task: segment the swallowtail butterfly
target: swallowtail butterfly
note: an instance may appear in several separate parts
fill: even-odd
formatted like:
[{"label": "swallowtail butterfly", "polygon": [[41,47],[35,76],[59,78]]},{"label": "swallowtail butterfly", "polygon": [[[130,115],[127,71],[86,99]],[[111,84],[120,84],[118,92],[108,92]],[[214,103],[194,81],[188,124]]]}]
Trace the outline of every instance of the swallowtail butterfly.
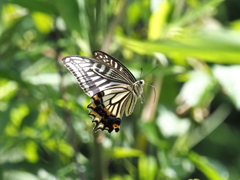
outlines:
[{"label": "swallowtail butterfly", "polygon": [[144,80],[137,81],[133,75],[123,64],[113,57],[104,52],[100,51],[94,51],[93,54],[94,58],[85,57],[76,55],[68,56],[62,59],[64,65],[76,78],[80,86],[87,95],[91,97],[90,103],[88,106],[89,111],[89,115],[92,116],[92,121],[95,125],[94,130],[107,130],[110,134],[114,129],[117,133],[120,129],[120,125],[122,117],[125,111],[125,115],[128,116],[132,113],[135,105],[138,98],[141,98],[143,91],[142,85],[144,84]]}]

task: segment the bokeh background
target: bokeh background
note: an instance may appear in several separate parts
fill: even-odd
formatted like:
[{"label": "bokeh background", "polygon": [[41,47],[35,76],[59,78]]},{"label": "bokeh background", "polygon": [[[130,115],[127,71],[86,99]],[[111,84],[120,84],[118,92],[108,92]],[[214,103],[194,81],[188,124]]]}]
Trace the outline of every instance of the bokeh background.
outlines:
[{"label": "bokeh background", "polygon": [[[240,0],[235,0],[78,0],[0,0],[0,173],[0,180],[53,180],[57,179],[66,180],[84,179],[105,180],[185,180],[189,179],[212,180],[236,180],[240,178],[240,24]],[[90,98],[81,90],[72,74],[62,65],[61,60],[64,56],[78,54],[90,57],[93,50],[102,50],[114,56],[127,66],[137,79],[144,79],[147,84],[153,85],[154,89],[147,85],[144,86],[144,103],[137,102],[133,115],[123,118],[120,132],[116,133],[100,132],[94,133],[92,123],[87,108]]]}]

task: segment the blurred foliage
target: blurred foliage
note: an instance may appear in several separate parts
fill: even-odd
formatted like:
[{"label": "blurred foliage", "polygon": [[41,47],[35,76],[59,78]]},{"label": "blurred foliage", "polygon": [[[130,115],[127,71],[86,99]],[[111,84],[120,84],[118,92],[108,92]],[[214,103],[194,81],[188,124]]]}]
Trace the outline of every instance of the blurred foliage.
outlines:
[{"label": "blurred foliage", "polygon": [[[235,180],[240,178],[240,148],[239,144],[240,128],[240,57],[240,1],[236,0],[161,0],[110,0],[57,0],[31,0],[1,0],[0,5],[0,116],[0,179],[7,180],[23,179],[34,180],[74,179],[149,180],[185,180],[189,179],[210,180]],[[100,49],[111,54],[121,61],[138,77],[142,67],[145,82],[154,86],[154,90],[149,86],[144,86],[145,100],[143,104],[137,103],[133,115],[123,118],[120,132],[109,134],[105,132],[92,132],[93,125],[87,109],[89,99],[78,86],[76,80],[62,65],[61,60],[64,56],[76,54],[91,56],[91,51]]]}]

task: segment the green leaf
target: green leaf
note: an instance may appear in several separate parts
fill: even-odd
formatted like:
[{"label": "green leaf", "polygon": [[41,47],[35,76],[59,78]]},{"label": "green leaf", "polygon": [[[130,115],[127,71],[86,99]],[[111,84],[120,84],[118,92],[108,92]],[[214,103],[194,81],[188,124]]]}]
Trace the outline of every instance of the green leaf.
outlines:
[{"label": "green leaf", "polygon": [[50,16],[44,13],[36,12],[35,12],[32,14],[34,22],[37,28],[40,32],[45,33],[45,34],[50,33],[51,30],[53,26],[53,18]]},{"label": "green leaf", "polygon": [[[7,147],[1,148],[0,151],[0,164],[11,163],[18,163],[24,161],[25,157],[25,153],[23,149],[18,146],[17,147],[11,148],[12,147]],[[12,143],[9,137],[8,140],[5,136],[5,141],[1,142],[1,146],[3,146],[4,144],[2,143],[5,143],[5,145],[6,146],[6,144],[8,144]],[[6,141],[7,140],[9,141]]]},{"label": "green leaf", "polygon": [[143,156],[141,157],[140,157],[138,162],[139,178],[141,180],[152,180],[156,179],[156,175],[158,171],[158,167],[156,159],[158,158],[150,156],[149,157]]},{"label": "green leaf", "polygon": [[28,9],[28,10],[33,11],[37,11],[49,14],[52,14],[56,12],[56,10],[52,3],[51,2],[51,1],[35,0],[27,1],[29,0],[10,0],[11,3],[18,4],[18,5]]},{"label": "green leaf", "polygon": [[36,163],[37,162],[39,157],[38,156],[37,149],[37,145],[34,141],[30,141],[26,143],[25,146],[25,156],[28,161],[32,163]]},{"label": "green leaf", "polygon": [[2,179],[7,180],[17,180],[15,179],[20,180],[39,180],[41,179],[32,174],[27,172],[20,171],[14,170],[10,170],[12,171],[5,171],[3,175],[4,178]]},{"label": "green leaf", "polygon": [[226,180],[229,178],[225,177],[223,175],[227,173],[224,173],[223,169],[217,169],[217,167],[210,163],[208,159],[201,156],[196,153],[193,153],[193,152],[189,154],[189,158],[202,173],[206,176],[208,180]]},{"label": "green leaf", "polygon": [[163,28],[166,23],[167,16],[170,10],[170,5],[169,1],[161,1],[158,8],[153,12],[149,20],[149,25],[148,38],[151,39],[157,39],[161,37],[162,36],[162,32],[161,32]]},{"label": "green leaf", "polygon": [[[188,3],[192,5],[193,7],[188,9],[183,15],[178,18],[174,19],[173,25],[176,26],[183,26],[199,20],[199,18],[201,18],[206,14],[214,14],[215,12],[216,7],[224,1],[222,0],[209,0],[207,1],[189,1]],[[195,5],[192,4],[196,3],[195,4]]]},{"label": "green leaf", "polygon": [[[58,11],[58,12],[64,20],[66,24],[69,29],[74,30],[77,32],[81,32],[85,28],[87,28],[87,22],[80,21],[80,11],[78,2],[75,0],[67,1],[69,0],[54,0],[54,3]],[[84,4],[83,2],[83,6],[81,10],[84,10]],[[81,28],[84,27],[83,29]]]},{"label": "green leaf", "polygon": [[108,152],[110,153],[112,157],[117,158],[135,157],[138,157],[142,155],[142,151],[135,149],[129,148],[115,147],[112,151]]},{"label": "green leaf", "polygon": [[[140,41],[132,39],[126,38],[121,38],[120,41],[124,47],[128,48],[138,53],[143,54],[153,55],[156,51],[164,54],[172,58],[179,59],[186,61],[186,57],[193,57],[201,59],[203,61],[216,63],[235,64],[240,64],[240,59],[239,61],[240,53],[240,42],[237,40],[240,39],[240,34],[233,31],[224,31],[220,32],[219,31],[215,32],[203,32],[200,34],[193,34],[186,37],[170,40],[164,39],[157,41]],[[185,59],[181,58],[185,56]]]}]

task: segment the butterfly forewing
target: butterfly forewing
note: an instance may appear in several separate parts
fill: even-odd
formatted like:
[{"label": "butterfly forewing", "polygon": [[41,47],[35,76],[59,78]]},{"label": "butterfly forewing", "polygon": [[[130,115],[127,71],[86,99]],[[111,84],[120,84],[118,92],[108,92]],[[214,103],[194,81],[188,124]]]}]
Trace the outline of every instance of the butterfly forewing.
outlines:
[{"label": "butterfly forewing", "polygon": [[112,67],[112,68],[117,69],[123,74],[126,80],[131,82],[132,83],[136,82],[137,81],[136,79],[130,71],[119,61],[113,57],[109,55],[108,54],[101,51],[94,51],[93,54],[96,59],[97,60],[101,61],[107,64]]},{"label": "butterfly forewing", "polygon": [[89,58],[81,56],[67,56],[62,60],[64,64],[68,69],[77,79],[80,86],[84,91],[85,93],[91,97],[95,94],[109,87],[119,85],[123,83],[121,80],[121,75],[117,73],[115,69],[111,69],[108,65],[102,64],[91,58]]},{"label": "butterfly forewing", "polygon": [[108,132],[112,132],[112,130],[119,131],[121,121],[124,111],[127,116],[131,114],[134,108],[136,102],[140,94],[136,94],[136,89],[142,88],[141,86],[142,84],[137,81],[130,71],[120,62],[111,56],[101,51],[96,51],[92,54],[94,54],[95,59],[82,56],[68,56],[62,59],[64,64],[67,68],[76,78],[80,86],[84,91],[88,95],[92,98],[88,106],[89,110],[89,115],[93,117],[92,121],[95,123],[95,130],[101,129],[102,130],[108,130]]}]

